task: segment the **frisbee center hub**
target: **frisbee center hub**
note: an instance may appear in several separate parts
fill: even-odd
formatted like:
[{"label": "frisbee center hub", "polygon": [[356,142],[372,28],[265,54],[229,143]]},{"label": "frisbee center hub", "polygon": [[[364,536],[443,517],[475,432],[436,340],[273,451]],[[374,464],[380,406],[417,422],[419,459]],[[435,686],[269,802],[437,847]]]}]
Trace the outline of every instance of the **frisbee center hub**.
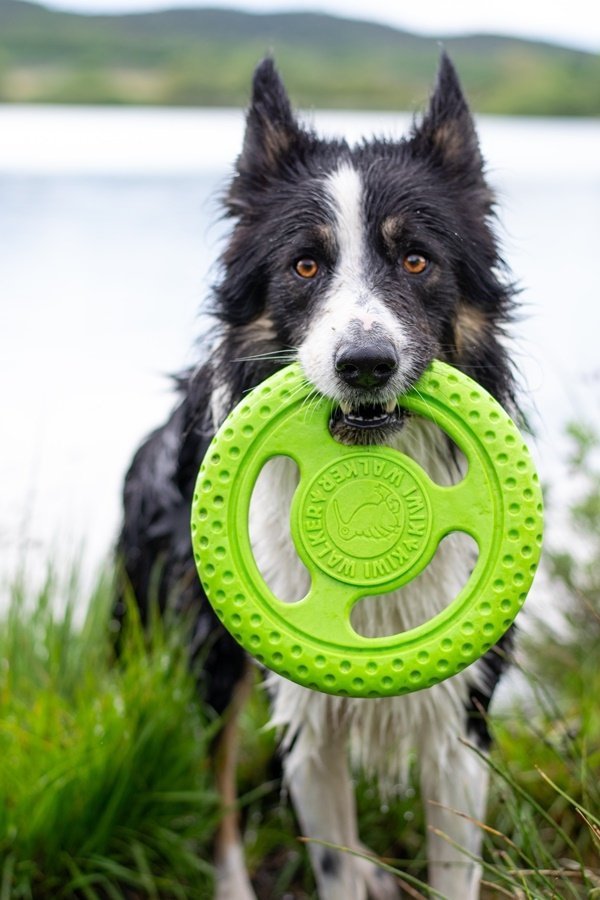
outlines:
[{"label": "frisbee center hub", "polygon": [[413,568],[427,546],[431,528],[429,501],[420,479],[410,463],[396,453],[376,452],[357,452],[327,465],[315,475],[305,491],[300,508],[300,531],[306,552],[319,569],[346,583],[369,586],[394,581]]}]

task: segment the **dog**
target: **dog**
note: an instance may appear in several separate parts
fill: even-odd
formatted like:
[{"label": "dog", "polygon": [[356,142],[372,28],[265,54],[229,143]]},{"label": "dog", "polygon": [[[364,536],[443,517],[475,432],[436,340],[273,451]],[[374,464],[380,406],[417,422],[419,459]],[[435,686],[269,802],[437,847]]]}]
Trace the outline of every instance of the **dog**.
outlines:
[{"label": "dog", "polygon": [[[225,811],[216,840],[216,894],[219,900],[249,900],[255,896],[245,865],[235,806],[237,720],[255,678],[256,667],[216,619],[196,575],[189,530],[190,508],[197,471],[214,433],[244,394],[286,363],[298,361],[309,384],[336,403],[329,429],[344,444],[385,444],[409,453],[442,485],[459,481],[465,468],[460,451],[433,424],[401,412],[395,398],[412,386],[435,357],[468,373],[512,412],[517,409],[515,377],[506,339],[516,292],[500,253],[494,226],[495,197],[487,181],[474,123],[452,62],[443,54],[428,107],[403,140],[376,138],[351,146],[342,139],[323,139],[297,118],[271,57],[256,67],[241,152],[222,200],[231,228],[211,302],[218,329],[197,367],[178,378],[179,402],[169,420],[146,440],[134,457],[124,486],[124,519],[118,547],[126,575],[144,614],[153,588],[162,602],[192,616],[191,655],[203,661],[198,683],[205,701],[223,718],[216,755],[216,776]],[[487,770],[473,744],[484,754],[490,743],[485,714],[511,651],[512,632],[468,669],[426,690],[395,698],[361,699],[320,694],[274,675],[268,677],[273,726],[278,727],[285,780],[311,859],[321,900],[381,900],[399,896],[396,879],[376,865],[360,842],[351,772],[354,765],[375,776],[384,795],[403,781],[411,753],[416,755],[428,829],[428,875],[430,887],[451,900],[471,900],[479,896],[481,823],[485,815]],[[474,546],[459,534],[445,538],[424,574],[397,594],[362,599],[353,613],[352,626],[366,636],[399,633],[437,614],[467,581],[474,564]],[[308,587],[307,575],[290,540],[288,514],[298,475],[292,460],[280,457],[264,468],[254,493],[250,527],[257,563],[272,591],[286,601],[300,598]],[[360,856],[330,847],[354,848]],[[394,528],[394,510],[386,514]]]}]

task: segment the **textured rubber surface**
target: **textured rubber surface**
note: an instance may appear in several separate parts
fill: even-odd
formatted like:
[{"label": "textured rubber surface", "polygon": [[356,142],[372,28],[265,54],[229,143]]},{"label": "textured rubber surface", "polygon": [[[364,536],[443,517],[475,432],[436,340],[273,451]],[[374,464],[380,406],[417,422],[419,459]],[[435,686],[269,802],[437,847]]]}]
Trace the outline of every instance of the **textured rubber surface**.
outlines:
[{"label": "textured rubber surface", "polygon": [[[220,620],[242,646],[268,667],[283,676],[315,690],[357,697],[391,696],[425,688],[456,674],[485,653],[510,626],[526,598],[538,565],[542,541],[542,499],[539,481],[527,448],[513,422],[499,404],[472,379],[436,360],[411,391],[397,399],[401,406],[438,424],[455,442],[467,457],[468,470],[462,482],[446,488],[437,484],[409,457],[388,447],[349,447],[334,441],[327,429],[333,402],[323,397],[306,409],[305,400],[312,389],[296,364],[285,368],[260,385],[233,410],[213,440],[200,470],[192,509],[192,540],[202,585]],[[414,578],[429,564],[442,538],[455,530],[472,535],[479,547],[478,561],[466,586],[441,613],[418,627],[394,636],[367,638],[356,633],[349,622],[352,608],[361,597],[390,592]],[[288,456],[300,467],[300,481],[292,503],[291,526],[295,547],[313,579],[309,593],[296,603],[286,603],[275,597],[261,576],[251,550],[248,525],[250,499],[257,477],[269,457]]]}]

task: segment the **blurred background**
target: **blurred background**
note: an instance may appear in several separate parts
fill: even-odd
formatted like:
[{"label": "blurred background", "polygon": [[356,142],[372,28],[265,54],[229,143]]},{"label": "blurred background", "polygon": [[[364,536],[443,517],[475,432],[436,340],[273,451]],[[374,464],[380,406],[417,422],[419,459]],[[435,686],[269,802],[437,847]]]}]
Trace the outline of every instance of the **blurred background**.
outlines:
[{"label": "blurred background", "polygon": [[445,4],[427,4],[427,14],[382,3],[328,2],[318,14],[294,2],[224,4],[220,9],[162,9],[157,0],[76,0],[44,6],[16,0],[0,0],[0,375],[4,384],[2,452],[3,502],[0,511],[0,575],[10,575],[26,558],[28,569],[82,552],[86,570],[93,571],[109,553],[118,526],[120,482],[138,439],[161,420],[173,403],[168,376],[194,359],[194,343],[223,233],[217,200],[238,152],[253,65],[266,53],[273,51],[296,107],[321,130],[356,138],[373,132],[399,136],[425,102],[434,79],[441,42],[454,60],[477,118],[490,179],[497,190],[505,255],[522,287],[522,319],[514,326],[515,349],[529,392],[526,404],[538,437],[539,464],[547,481],[560,459],[560,435],[567,419],[597,411],[597,393],[600,274],[596,263],[600,188],[600,21],[572,8],[546,10],[543,25],[516,4],[495,12],[466,1],[449,15]]},{"label": "blurred background", "polygon": [[[326,0],[316,11],[299,0],[224,0],[208,9],[189,1],[172,10],[161,0],[62,0],[42,5],[16,0],[0,0],[0,482],[0,898],[185,898],[203,900],[212,896],[211,842],[219,815],[207,756],[215,717],[198,702],[180,625],[143,637],[133,615],[116,667],[109,629],[111,553],[119,525],[121,484],[134,449],[174,406],[171,375],[198,359],[198,339],[211,324],[204,310],[225,233],[218,202],[240,148],[253,66],[272,52],[302,118],[328,135],[400,137],[427,101],[442,45],[454,60],[476,118],[490,181],[498,194],[500,240],[521,292],[521,310],[511,332],[512,353],[522,373],[523,405],[533,429],[532,446],[548,497],[545,565],[523,614],[519,654],[494,707],[491,798],[484,844],[485,898],[591,898],[600,892],[600,706],[600,361],[598,351],[600,328],[600,13],[586,0],[554,5],[435,0],[426,4]],[[314,884],[281,788],[264,698],[257,697],[244,718],[241,787],[245,851],[259,900],[313,899]],[[423,821],[412,780],[388,803],[364,778],[357,783],[364,842],[402,868],[406,896],[426,898]]]},{"label": "blurred background", "polygon": [[108,555],[118,526],[120,483],[137,441],[161,420],[174,402],[168,377],[194,359],[194,343],[223,233],[217,200],[238,152],[253,65],[268,51],[274,54],[292,98],[304,118],[326,132],[357,138],[373,132],[399,136],[428,98],[442,42],[456,64],[477,119],[490,179],[498,192],[504,252],[522,288],[522,319],[514,325],[515,351],[529,390],[527,403],[538,438],[539,463],[547,480],[560,460],[560,434],[567,419],[597,412],[597,393],[600,274],[597,263],[600,158],[600,22],[566,7],[526,21],[522,4],[492,12],[475,3],[427,5],[427,16],[385,3],[331,1],[319,15],[301,3],[239,3],[237,8],[164,10],[158,0],[78,0],[41,6],[17,0],[0,3],[0,376],[3,385],[2,432],[3,503],[0,512],[0,574],[11,574],[17,565],[82,553],[90,571]]}]

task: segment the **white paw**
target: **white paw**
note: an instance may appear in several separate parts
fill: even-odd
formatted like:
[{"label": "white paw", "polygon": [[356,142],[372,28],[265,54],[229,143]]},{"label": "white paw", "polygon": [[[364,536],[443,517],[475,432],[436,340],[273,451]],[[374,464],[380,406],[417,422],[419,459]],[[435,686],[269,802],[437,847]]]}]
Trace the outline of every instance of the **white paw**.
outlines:
[{"label": "white paw", "polygon": [[214,900],[256,900],[256,896],[247,875],[237,877],[228,875],[224,877],[217,875],[215,889]]},{"label": "white paw", "polygon": [[399,900],[401,894],[397,880],[393,875],[379,866],[375,863],[363,858],[355,857],[355,863],[360,876],[363,878],[367,888],[367,892],[369,900]]},{"label": "white paw", "polygon": [[228,851],[226,858],[217,865],[215,887],[214,900],[257,900],[251,884],[241,849],[236,846],[231,846]]}]

